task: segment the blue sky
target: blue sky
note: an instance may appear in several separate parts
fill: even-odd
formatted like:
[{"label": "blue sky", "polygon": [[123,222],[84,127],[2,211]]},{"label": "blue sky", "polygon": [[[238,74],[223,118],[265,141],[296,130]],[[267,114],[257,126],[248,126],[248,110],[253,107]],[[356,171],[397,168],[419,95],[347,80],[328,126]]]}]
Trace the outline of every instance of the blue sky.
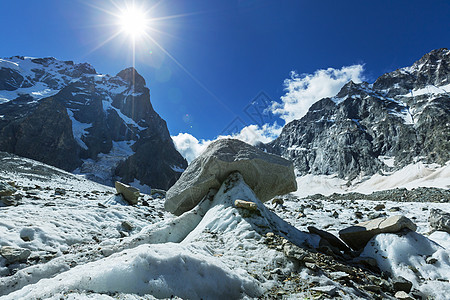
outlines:
[{"label": "blue sky", "polygon": [[[286,94],[284,82],[293,70],[298,74],[317,74],[315,70],[333,68],[341,72],[335,73],[330,69],[325,77],[355,78],[372,82],[383,73],[411,64],[430,50],[450,46],[450,1],[421,1],[409,0],[387,1],[327,1],[185,0],[168,0],[164,1],[136,1],[151,9],[149,13],[154,20],[151,25],[154,30],[148,33],[159,46],[148,40],[138,41],[136,47],[136,69],[144,76],[151,91],[151,100],[156,110],[167,122],[171,134],[188,133],[200,139],[212,139],[223,132],[236,119],[242,126],[256,123],[244,111],[252,101],[262,90],[272,101],[279,101]],[[118,31],[114,17],[107,13],[117,10],[111,1],[47,0],[0,0],[0,33],[1,38],[0,57],[22,55],[39,57],[52,56],[60,59],[91,63],[100,73],[115,74],[132,64],[132,49],[129,37],[121,35],[100,47],[101,43]],[[354,65],[364,68],[356,71],[341,68]],[[285,120],[277,118],[278,125],[283,125]],[[116,0],[118,6],[125,2]],[[321,86],[325,81],[316,80]]]}]

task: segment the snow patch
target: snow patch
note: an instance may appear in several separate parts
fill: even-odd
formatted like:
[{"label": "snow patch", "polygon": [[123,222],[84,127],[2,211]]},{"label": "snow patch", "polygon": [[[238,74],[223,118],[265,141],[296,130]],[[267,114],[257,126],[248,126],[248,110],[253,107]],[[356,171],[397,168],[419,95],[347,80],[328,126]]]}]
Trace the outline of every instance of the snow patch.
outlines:
[{"label": "snow patch", "polygon": [[82,137],[89,133],[85,130],[92,127],[92,123],[82,123],[75,119],[74,114],[72,109],[67,108],[67,112],[72,122],[72,127],[73,135],[78,144],[84,149],[87,150],[88,146],[86,145],[82,139]]},{"label": "snow patch", "polygon": [[135,121],[121,112],[120,109],[117,108],[113,106],[111,102],[106,100],[102,100],[103,105],[103,109],[106,113],[109,110],[113,110],[117,112],[117,113],[124,122],[126,124],[136,127],[141,131],[147,129],[147,127],[143,127],[138,125]]}]

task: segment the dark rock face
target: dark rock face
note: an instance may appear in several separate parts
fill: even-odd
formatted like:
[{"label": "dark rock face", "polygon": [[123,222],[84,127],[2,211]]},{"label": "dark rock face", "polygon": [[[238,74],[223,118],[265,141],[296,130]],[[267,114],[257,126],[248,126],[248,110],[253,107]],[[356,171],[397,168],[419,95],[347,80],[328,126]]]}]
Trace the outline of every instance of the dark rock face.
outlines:
[{"label": "dark rock face", "polygon": [[410,67],[397,70],[383,75],[372,84],[364,83],[357,84],[352,82],[347,83],[335,97],[322,99],[313,104],[306,115],[285,125],[280,136],[272,142],[262,147],[269,151],[293,160],[299,174],[336,174],[341,178],[353,179],[360,175],[371,175],[381,170],[391,171],[416,161],[442,164],[450,160],[450,94],[446,91],[450,90],[450,50],[440,49],[428,53]]},{"label": "dark rock face", "polygon": [[92,179],[111,186],[116,178],[126,183],[134,182],[154,188],[168,189],[176,181],[187,164],[186,160],[176,151],[165,122],[154,110],[150,101],[150,93],[142,76],[133,68],[126,69],[113,76],[97,74],[94,68],[88,64],[75,64],[70,61],[60,61],[53,58],[45,58],[33,59],[21,57],[14,57],[0,60],[0,151],[5,151],[41,161],[68,171],[77,171],[88,175]]}]

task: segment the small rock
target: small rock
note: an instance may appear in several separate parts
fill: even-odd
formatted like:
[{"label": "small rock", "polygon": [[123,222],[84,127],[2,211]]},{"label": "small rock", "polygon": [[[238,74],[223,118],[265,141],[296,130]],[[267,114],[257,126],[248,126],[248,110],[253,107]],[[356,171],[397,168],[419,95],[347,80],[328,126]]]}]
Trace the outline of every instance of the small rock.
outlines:
[{"label": "small rock", "polygon": [[121,224],[122,228],[124,228],[124,230],[128,231],[132,231],[134,227],[129,221],[123,221]]},{"label": "small rock", "polygon": [[361,219],[363,218],[363,213],[359,211],[357,211],[353,214],[355,214],[356,218]]},{"label": "small rock", "polygon": [[349,278],[350,275],[348,273],[340,271],[336,272],[333,272],[329,274],[329,277],[333,280],[340,280]]},{"label": "small rock", "polygon": [[286,243],[283,247],[283,251],[286,257],[295,259],[299,261],[303,261],[309,254],[309,252],[305,250],[304,249],[290,243]]},{"label": "small rock", "polygon": [[29,256],[30,256],[31,252],[30,250],[22,248],[18,248],[10,246],[4,246],[0,248],[0,255],[4,257],[7,261],[9,263],[22,262],[26,261]]},{"label": "small rock", "polygon": [[381,287],[377,285],[365,285],[361,287],[364,288],[362,289],[372,292],[377,293],[377,294],[381,292]]},{"label": "small rock", "polygon": [[414,298],[413,298],[407,293],[403,291],[399,291],[397,292],[396,292],[394,296],[395,296],[396,299],[409,300],[414,300]]},{"label": "small rock", "polygon": [[401,210],[401,208],[399,207],[393,207],[388,210],[391,212],[397,212]]},{"label": "small rock", "polygon": [[257,206],[256,203],[249,201],[242,200],[238,199],[236,199],[234,203],[235,207],[239,208],[243,208],[248,210],[255,211],[257,210]]},{"label": "small rock", "polygon": [[320,286],[311,288],[312,292],[313,291],[324,293],[332,297],[336,295],[337,292],[337,288],[335,286],[331,285],[326,285],[328,286]]},{"label": "small rock", "polygon": [[145,200],[142,200],[142,206],[149,207],[149,203]]},{"label": "small rock", "polygon": [[350,251],[350,249],[338,238],[332,234],[326,231],[322,230],[319,229],[313,226],[308,226],[307,228],[310,233],[318,235],[322,238],[326,240],[333,246],[337,248],[342,251]]},{"label": "small rock", "polygon": [[305,267],[306,267],[311,270],[316,271],[318,268],[316,264],[315,263],[305,262]]},{"label": "small rock", "polygon": [[6,196],[10,196],[14,194],[17,190],[12,186],[11,185],[6,183],[0,182],[0,197]]},{"label": "small rock", "polygon": [[107,206],[101,203],[97,203],[98,207],[103,208],[107,208]]},{"label": "small rock", "polygon": [[380,211],[384,209],[385,209],[385,205],[383,204],[379,204],[375,206],[374,209],[376,211]]},{"label": "small rock", "polygon": [[426,260],[426,263],[429,264],[435,264],[438,260],[436,258],[432,257],[428,257]]},{"label": "small rock", "polygon": [[55,191],[55,195],[60,195],[62,196],[66,194],[66,190],[62,188],[56,188]]},{"label": "small rock", "polygon": [[0,202],[1,202],[6,206],[16,206],[18,203],[16,199],[16,197],[12,196],[0,196]]},{"label": "small rock", "polygon": [[337,218],[339,217],[339,212],[338,214],[335,210],[332,215],[332,217]]},{"label": "small rock", "polygon": [[399,276],[400,277],[396,277],[393,281],[393,286],[395,291],[403,291],[407,293],[409,293],[410,292],[412,287],[412,283],[403,277]]},{"label": "small rock", "polygon": [[276,207],[280,206],[283,207],[284,201],[282,198],[276,197],[278,198],[274,198],[272,201],[272,204]]},{"label": "small rock", "polygon": [[433,231],[437,230],[438,231],[443,231],[449,233],[450,233],[450,213],[448,213],[442,210],[438,209],[433,209],[433,207],[430,211],[430,214],[428,219],[429,223],[430,226]]},{"label": "small rock", "polygon": [[117,193],[122,194],[123,198],[130,204],[132,205],[136,205],[138,203],[138,199],[140,195],[140,193],[139,189],[130,186],[122,183],[116,180],[115,185],[115,186]]}]

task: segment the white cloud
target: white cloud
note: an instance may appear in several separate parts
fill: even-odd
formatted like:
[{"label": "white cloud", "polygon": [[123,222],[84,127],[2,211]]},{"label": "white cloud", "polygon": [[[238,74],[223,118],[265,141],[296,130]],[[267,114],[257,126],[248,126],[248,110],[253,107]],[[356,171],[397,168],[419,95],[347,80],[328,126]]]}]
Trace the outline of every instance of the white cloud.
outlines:
[{"label": "white cloud", "polygon": [[190,134],[188,133],[179,133],[178,135],[172,136],[172,140],[173,140],[176,148],[185,159],[190,163],[194,159],[202,152],[206,149],[206,147],[212,142],[209,140],[199,140]]},{"label": "white cloud", "polygon": [[300,75],[293,71],[291,73],[291,78],[285,80],[284,82],[286,93],[281,99],[282,103],[273,103],[272,109],[274,114],[278,114],[287,123],[295,119],[299,119],[305,115],[311,105],[322,98],[335,96],[344,85],[351,80],[358,83],[364,80],[363,73],[364,70],[363,65],[358,64],[337,69],[331,68],[318,70],[311,74],[302,74]]},{"label": "white cloud", "polygon": [[188,133],[180,133],[176,136],[172,136],[175,146],[182,156],[186,158],[189,163],[203,152],[210,143],[218,139],[231,138],[238,139],[254,146],[260,142],[267,143],[278,137],[282,130],[282,126],[280,126],[276,123],[273,124],[264,124],[261,128],[257,125],[250,125],[243,128],[239,133],[231,135],[223,135],[219,136],[214,140],[199,140],[190,134]]}]

